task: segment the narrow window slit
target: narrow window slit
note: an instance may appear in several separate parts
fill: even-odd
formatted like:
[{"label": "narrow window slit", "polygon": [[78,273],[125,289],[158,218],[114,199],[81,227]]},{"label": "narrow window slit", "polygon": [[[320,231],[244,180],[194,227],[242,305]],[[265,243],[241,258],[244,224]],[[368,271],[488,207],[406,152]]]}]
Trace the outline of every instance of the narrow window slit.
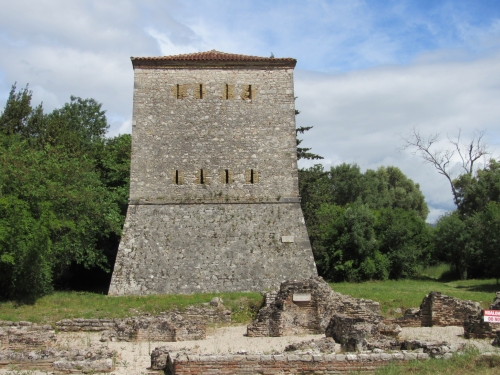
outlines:
[{"label": "narrow window slit", "polygon": [[200,184],[204,184],[205,183],[204,180],[204,176],[203,169],[200,169]]},{"label": "narrow window slit", "polygon": [[179,172],[177,169],[175,172],[175,182],[178,186],[179,184]]},{"label": "narrow window slit", "polygon": [[228,169],[225,169],[225,183],[228,184],[229,182],[229,173]]},{"label": "narrow window slit", "polygon": [[229,86],[230,85],[226,84],[226,100],[230,99],[229,98]]},{"label": "narrow window slit", "polygon": [[177,99],[180,99],[180,88],[179,86],[181,85],[177,84],[176,87],[176,93]]},{"label": "narrow window slit", "polygon": [[254,171],[252,168],[250,171],[250,183],[253,184],[254,182]]},{"label": "narrow window slit", "polygon": [[203,99],[203,88],[201,83],[199,86],[199,98],[202,99]]},{"label": "narrow window slit", "polygon": [[252,85],[249,85],[248,88],[248,97],[251,101],[252,97]]}]

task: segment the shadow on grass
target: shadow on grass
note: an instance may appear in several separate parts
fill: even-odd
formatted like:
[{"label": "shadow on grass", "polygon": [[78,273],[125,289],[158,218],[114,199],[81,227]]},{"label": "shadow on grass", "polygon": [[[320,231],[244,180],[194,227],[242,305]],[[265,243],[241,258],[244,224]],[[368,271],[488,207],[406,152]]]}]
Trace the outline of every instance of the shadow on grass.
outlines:
[{"label": "shadow on grass", "polygon": [[490,293],[494,293],[500,290],[500,285],[488,283],[489,284],[484,283],[486,284],[472,285],[474,286],[460,285],[455,286],[455,288],[460,289],[465,289],[469,291],[486,292]]},{"label": "shadow on grass", "polygon": [[[418,275],[413,277],[412,276],[411,280],[426,281],[439,282],[443,281],[443,280],[433,277],[425,275]],[[452,280],[447,280],[450,281]]]},{"label": "shadow on grass", "polygon": [[8,299],[4,298],[0,299],[0,304],[3,303],[12,303],[12,305],[16,308],[28,305],[31,306],[35,305],[36,301],[41,297],[33,296],[29,296],[18,299]]}]

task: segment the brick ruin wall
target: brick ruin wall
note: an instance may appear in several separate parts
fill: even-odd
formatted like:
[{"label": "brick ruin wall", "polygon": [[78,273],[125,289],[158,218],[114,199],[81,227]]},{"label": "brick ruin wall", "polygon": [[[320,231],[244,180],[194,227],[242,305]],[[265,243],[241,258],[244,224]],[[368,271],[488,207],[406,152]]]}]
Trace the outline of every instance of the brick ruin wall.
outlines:
[{"label": "brick ruin wall", "polygon": [[[369,300],[360,299],[334,292],[326,282],[320,277],[297,280],[290,280],[282,283],[277,293],[272,293],[273,302],[267,303],[259,312],[256,319],[247,327],[247,335],[255,337],[270,336],[283,336],[310,333],[324,333],[331,319],[334,314],[345,314],[367,320],[381,322],[379,303]],[[306,301],[294,301],[294,295],[305,294],[311,297]]]},{"label": "brick ruin wall", "polygon": [[481,308],[479,303],[460,299],[441,294],[440,292],[431,292],[424,298],[420,307],[421,322],[421,326],[425,327],[440,326],[462,326],[463,322],[471,316],[480,314]]},{"label": "brick ruin wall", "polygon": [[173,69],[135,69],[133,129],[130,199],[123,233],[109,291],[110,295],[239,291],[258,291],[275,288],[283,281],[291,278],[317,276],[316,269],[300,205],[296,152],[295,115],[293,84],[293,69],[289,68],[248,68]]},{"label": "brick ruin wall", "polygon": [[468,300],[463,300],[445,295],[438,292],[431,292],[423,298],[420,308],[411,308],[404,312],[404,316],[396,319],[388,319],[386,322],[395,323],[403,327],[421,327],[444,326],[460,326],[472,316],[477,316],[482,311],[479,303]]},{"label": "brick ruin wall", "polygon": [[372,373],[379,367],[394,363],[402,366],[411,360],[425,360],[430,358],[429,354],[423,353],[394,352],[390,353],[348,354],[309,354],[297,355],[293,354],[265,355],[209,355],[205,356],[189,355],[179,355],[174,358],[168,356],[165,367],[152,365],[152,369],[160,370],[165,369],[165,373],[171,375],[186,375],[196,374],[200,375],[211,374],[278,374],[282,373],[291,374],[337,374],[357,372],[365,372]]}]

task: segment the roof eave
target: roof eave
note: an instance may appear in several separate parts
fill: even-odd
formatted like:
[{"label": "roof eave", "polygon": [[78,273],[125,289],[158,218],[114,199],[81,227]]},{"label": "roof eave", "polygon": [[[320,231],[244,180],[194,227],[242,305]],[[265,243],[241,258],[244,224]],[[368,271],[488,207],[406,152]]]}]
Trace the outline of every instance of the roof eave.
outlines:
[{"label": "roof eave", "polygon": [[170,60],[158,58],[151,59],[131,57],[133,68],[146,69],[164,69],[175,68],[179,69],[184,68],[259,68],[261,69],[272,68],[293,69],[296,65],[297,61],[294,59],[277,59],[253,60],[246,61],[244,60]]}]

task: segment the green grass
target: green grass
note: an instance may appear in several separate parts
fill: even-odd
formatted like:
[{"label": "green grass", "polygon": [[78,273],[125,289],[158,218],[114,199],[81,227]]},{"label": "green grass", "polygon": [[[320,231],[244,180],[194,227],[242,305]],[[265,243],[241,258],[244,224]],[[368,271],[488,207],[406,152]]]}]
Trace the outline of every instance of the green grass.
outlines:
[{"label": "green grass", "polygon": [[80,292],[56,292],[38,299],[32,304],[19,304],[12,301],[0,302],[0,320],[18,321],[23,320],[39,323],[53,323],[61,319],[76,318],[121,318],[138,314],[136,312],[155,314],[176,308],[182,309],[192,305],[200,305],[209,301],[216,296],[221,297],[225,306],[232,311],[232,321],[237,322],[247,322],[251,320],[262,303],[262,296],[258,293],[245,293],[239,292],[184,295],[165,295],[131,296],[112,297],[100,294]]},{"label": "green grass", "polygon": [[444,275],[450,272],[450,265],[446,264],[441,264],[433,266],[424,268],[425,269],[420,270],[419,274],[420,278],[425,278],[429,279],[440,280],[443,276]]},{"label": "green grass", "polygon": [[337,292],[359,298],[371,299],[380,302],[383,315],[387,317],[401,316],[393,312],[397,308],[404,310],[411,307],[419,307],[424,297],[431,291],[439,292],[453,297],[475,301],[480,303],[483,308],[487,308],[492,303],[495,296],[495,292],[500,289],[494,278],[487,280],[467,280],[447,282],[441,282],[433,280],[398,280],[378,281],[358,283],[333,283],[329,285]]},{"label": "green grass", "polygon": [[454,355],[450,360],[432,359],[424,361],[412,361],[404,365],[393,364],[377,369],[374,375],[432,375],[436,374],[445,375],[475,375],[479,374],[486,375],[500,374],[500,356],[482,357],[477,349],[471,349],[460,355]]},{"label": "green grass", "polygon": [[[213,297],[218,296],[222,298],[225,306],[233,311],[233,321],[240,323],[252,321],[263,299],[259,293],[220,293],[184,295],[160,295],[111,297],[100,294],[77,292],[57,292],[41,298],[32,304],[19,304],[12,301],[0,302],[0,320],[7,320],[14,321],[25,320],[40,323],[53,323],[64,318],[120,318],[144,313],[157,314],[162,311],[170,310],[176,307],[182,309],[191,305],[199,305],[210,301]],[[494,298],[496,291],[500,289],[495,280],[474,280],[442,282],[428,278],[424,280],[394,280],[357,283],[336,283],[330,284],[335,291],[359,298],[371,299],[380,302],[383,315],[387,317],[401,316],[393,311],[397,308],[406,309],[412,307],[419,307],[425,295],[432,291],[436,291],[454,297],[480,302],[483,308],[487,308]]]}]

